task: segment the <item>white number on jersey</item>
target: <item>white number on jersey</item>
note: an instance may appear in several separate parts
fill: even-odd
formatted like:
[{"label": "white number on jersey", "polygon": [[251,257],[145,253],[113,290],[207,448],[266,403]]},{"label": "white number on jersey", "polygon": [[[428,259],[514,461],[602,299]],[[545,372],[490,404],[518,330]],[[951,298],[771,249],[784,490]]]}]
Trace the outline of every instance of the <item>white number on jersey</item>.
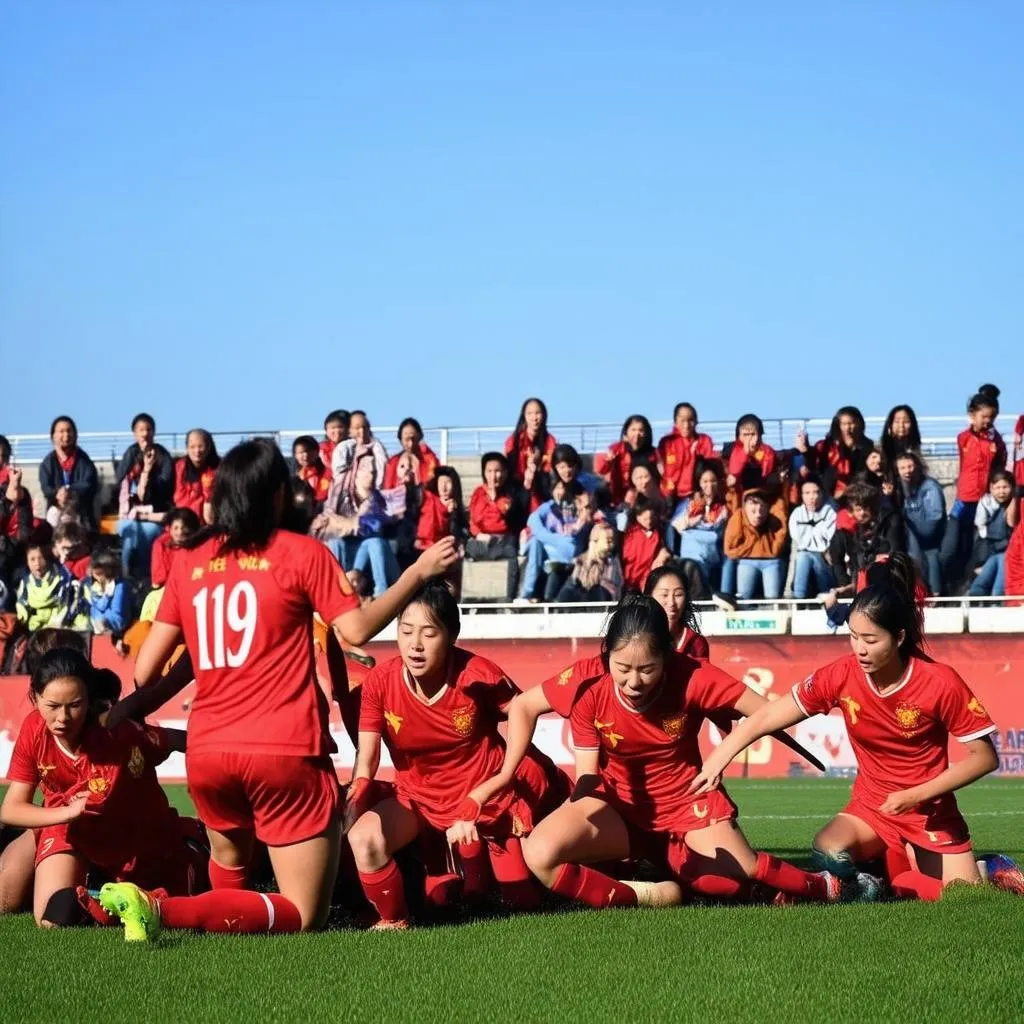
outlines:
[{"label": "white number on jersey", "polygon": [[[194,597],[192,603],[196,612],[199,665],[200,670],[220,669],[225,667],[238,668],[244,663],[251,650],[257,622],[257,600],[255,588],[249,581],[241,581],[232,588],[225,603],[225,584],[219,584],[211,590],[205,586]],[[212,620],[213,646],[211,658],[208,624],[208,603],[212,603]],[[225,625],[234,635],[225,642]]]}]

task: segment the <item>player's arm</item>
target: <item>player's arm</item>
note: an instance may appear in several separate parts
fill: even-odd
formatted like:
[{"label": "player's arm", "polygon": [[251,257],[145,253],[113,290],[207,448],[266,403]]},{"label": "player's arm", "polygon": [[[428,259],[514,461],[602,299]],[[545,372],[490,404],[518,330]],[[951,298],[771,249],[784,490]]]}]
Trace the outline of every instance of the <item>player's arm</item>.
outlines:
[{"label": "player's arm", "polygon": [[67,806],[46,808],[33,804],[33,798],[36,787],[26,782],[10,782],[0,809],[0,823],[22,828],[37,828],[65,824],[78,818],[85,810],[89,792],[85,790],[73,796]]},{"label": "player's arm", "polygon": [[936,777],[923,784],[889,794],[880,809],[883,813],[892,814],[904,813],[920,804],[969,785],[995,770],[999,765],[998,754],[988,736],[965,742],[966,757],[950,766]]},{"label": "player's arm", "polygon": [[380,761],[381,737],[379,732],[360,729],[353,778],[346,793],[346,805],[343,823],[343,834],[347,832],[358,819],[378,801],[373,784]]},{"label": "player's arm", "polygon": [[405,570],[397,582],[382,595],[365,605],[347,610],[333,620],[332,625],[341,640],[350,645],[358,647],[368,642],[392,621],[421,585],[431,578],[442,575],[458,561],[459,555],[455,538],[449,536],[442,539],[422,553],[414,564]]},{"label": "player's arm", "polygon": [[581,749],[577,748],[575,752],[575,768],[576,778],[574,788],[569,800],[574,801],[593,794],[594,790],[600,784],[599,763],[600,753],[599,749]]},{"label": "player's arm", "polygon": [[734,758],[752,743],[764,736],[794,725],[808,717],[791,694],[776,701],[761,704],[717,746],[704,763],[703,768],[691,784],[690,793],[703,794],[719,787],[722,774]]},{"label": "player's arm", "polygon": [[[159,630],[177,629],[156,621],[140,652],[135,675],[136,691],[122,698],[108,714],[107,727],[112,728],[119,723],[126,720],[142,721],[172,699],[194,680],[195,674],[190,656],[186,650],[165,674],[154,679],[151,661],[142,662],[142,658],[152,637]],[[140,665],[145,669],[145,676],[140,671]],[[172,645],[171,654],[177,647]]]},{"label": "player's arm", "polygon": [[517,695],[508,706],[507,717],[506,749],[503,764],[498,774],[482,783],[471,791],[468,798],[474,800],[481,808],[496,795],[511,784],[533,738],[537,722],[542,715],[553,710],[542,687],[538,685]]}]

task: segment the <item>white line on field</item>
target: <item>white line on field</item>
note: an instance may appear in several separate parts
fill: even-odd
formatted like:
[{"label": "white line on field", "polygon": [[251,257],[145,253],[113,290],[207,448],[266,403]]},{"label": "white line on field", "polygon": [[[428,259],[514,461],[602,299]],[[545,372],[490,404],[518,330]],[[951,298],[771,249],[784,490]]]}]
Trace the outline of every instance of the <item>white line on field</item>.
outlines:
[{"label": "white line on field", "polygon": [[[743,821],[759,820],[770,821],[793,820],[823,820],[827,815],[820,814],[814,815],[759,815],[741,814],[738,820],[741,825]],[[1024,816],[1024,810],[1009,810],[1005,811],[981,811],[969,812],[964,816],[968,819],[984,817]]]}]

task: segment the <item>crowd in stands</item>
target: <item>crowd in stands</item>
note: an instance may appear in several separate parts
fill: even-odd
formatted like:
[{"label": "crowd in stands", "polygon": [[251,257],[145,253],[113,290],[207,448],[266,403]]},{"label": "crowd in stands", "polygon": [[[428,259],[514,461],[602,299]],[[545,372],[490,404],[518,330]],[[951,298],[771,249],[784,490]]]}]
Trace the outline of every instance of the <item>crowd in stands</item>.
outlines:
[{"label": "crowd in stands", "polygon": [[[363,411],[334,410],[324,419],[324,437],[299,436],[292,447],[294,501],[306,518],[295,525],[323,541],[366,598],[383,592],[420,551],[447,534],[458,538],[468,561],[504,561],[510,565],[508,599],[520,602],[615,602],[624,589],[642,589],[650,572],[671,559],[682,563],[694,600],[711,599],[728,608],[754,598],[820,600],[828,607],[853,593],[870,564],[895,551],[906,551],[918,565],[932,595],[999,596],[1024,592],[1024,539],[1017,527],[1019,494],[1024,491],[1023,416],[1017,421],[1011,453],[993,424],[998,414],[998,388],[985,384],[967,403],[967,428],[958,436],[959,466],[955,500],[948,506],[942,486],[929,474],[914,410],[905,404],[890,411],[878,442],[866,437],[864,416],[852,405],[839,409],[826,436],[814,441],[801,432],[787,451],[768,446],[760,417],[747,413],[736,423],[735,438],[718,451],[689,402],[676,405],[673,431],[656,442],[648,418],[637,413],[624,422],[620,438],[585,471],[579,452],[550,433],[545,403],[528,398],[503,449],[482,455],[479,481],[464,481],[425,444],[420,423],[407,417],[397,431],[398,450],[390,454]],[[61,624],[111,634],[118,642],[134,618],[152,616],[175,553],[210,518],[219,457],[211,433],[198,428],[188,433],[185,454],[176,458],[155,440],[154,418],[142,412],[132,422],[133,441],[116,465],[114,500],[99,510],[99,476],[69,416],[58,416],[51,427],[52,450],[39,466],[40,501],[28,493],[6,438],[0,437],[0,601],[24,631]]]}]

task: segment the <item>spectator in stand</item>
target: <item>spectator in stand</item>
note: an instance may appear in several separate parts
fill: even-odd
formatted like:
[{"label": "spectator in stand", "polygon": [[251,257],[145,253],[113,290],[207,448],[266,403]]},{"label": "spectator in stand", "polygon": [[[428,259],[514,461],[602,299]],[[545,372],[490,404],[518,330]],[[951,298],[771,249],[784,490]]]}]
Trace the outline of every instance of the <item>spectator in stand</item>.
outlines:
[{"label": "spectator in stand", "polygon": [[674,505],[678,502],[692,496],[697,486],[697,469],[700,464],[716,455],[711,436],[697,432],[698,415],[694,406],[687,402],[676,404],[673,415],[674,427],[673,432],[663,437],[659,442],[657,450],[658,465],[662,476],[662,489],[667,499]]},{"label": "spectator in stand", "polygon": [[1008,465],[1014,475],[1017,497],[1024,497],[1024,413],[1018,417],[1015,425],[1013,439],[1013,448],[1011,460],[1012,465]]},{"label": "spectator in stand", "polygon": [[[31,495],[22,483],[23,475],[21,468],[11,465],[11,444],[5,436],[0,435],[0,583],[5,587],[9,594],[13,593],[14,571],[23,564],[25,546],[30,540],[40,524],[34,517]],[[4,603],[0,601],[0,611]]]},{"label": "spectator in stand", "polygon": [[438,469],[435,475],[424,487],[422,504],[420,508],[414,545],[417,550],[424,551],[437,541],[449,536],[456,537],[461,548],[465,544],[468,528],[460,478],[457,472],[450,467],[443,466]]},{"label": "spectator in stand", "polygon": [[835,585],[835,577],[826,559],[831,541],[836,529],[836,510],[826,500],[822,486],[816,478],[808,477],[803,480],[800,487],[801,503],[790,513],[789,526],[794,562],[793,597],[802,600],[826,593]]},{"label": "spectator in stand", "polygon": [[312,435],[303,435],[296,438],[293,443],[292,454],[296,469],[295,476],[309,486],[312,492],[314,516],[321,512],[330,492],[332,480],[330,471],[322,460],[320,446]]},{"label": "spectator in stand", "polygon": [[853,476],[865,469],[868,456],[875,443],[865,435],[865,420],[859,409],[852,406],[839,408],[833,419],[828,434],[815,445],[811,460],[825,491],[833,498],[839,498],[847,488]]},{"label": "spectator in stand", "polygon": [[759,583],[763,598],[769,600],[781,597],[786,578],[786,564],[784,556],[787,540],[788,507],[784,496],[779,495],[770,507],[767,492],[756,488],[744,490],[742,506],[730,515],[724,535],[724,555],[736,563],[736,597],[741,600],[750,600],[756,597]]},{"label": "spectator in stand", "polygon": [[[383,479],[383,489],[386,490],[410,483],[423,487],[433,479],[441,464],[437,456],[423,440],[423,430],[416,419],[410,417],[403,420],[396,433],[400,444],[400,452],[387,461]],[[406,465],[411,465],[412,480],[409,479],[409,471],[399,474],[399,463],[405,455]]]},{"label": "spectator in stand", "polygon": [[[1004,563],[1005,591],[1007,595],[1019,596],[1024,595],[1024,529],[1019,522],[1013,530],[1005,556]],[[1015,513],[1019,521],[1020,516],[1019,503]]]},{"label": "spectator in stand", "polygon": [[320,459],[329,472],[333,464],[333,455],[338,445],[349,437],[350,413],[342,408],[329,413],[325,419],[324,424],[325,439],[320,443]]},{"label": "spectator in stand", "polygon": [[98,553],[91,561],[91,577],[83,589],[83,597],[88,606],[92,632],[96,635],[111,635],[115,643],[119,643],[131,623],[131,598],[129,586],[120,574],[120,562],[110,551]]},{"label": "spectator in stand", "polygon": [[655,508],[658,519],[663,522],[667,517],[668,506],[661,487],[661,479],[657,468],[653,463],[638,462],[633,465],[630,475],[630,483],[617,518],[617,528],[623,533],[627,527],[629,513],[639,495],[647,498]]},{"label": "spectator in stand", "polygon": [[942,591],[942,577],[940,551],[946,526],[946,506],[944,493],[940,484],[927,474],[926,468],[919,454],[909,447],[896,457],[896,472],[900,490],[900,504],[905,532],[906,552],[914,561],[931,594],[938,596]]},{"label": "spectator in stand", "polygon": [[83,603],[78,583],[68,571],[54,561],[49,551],[45,546],[33,541],[29,543],[26,553],[28,572],[18,585],[16,611],[18,621],[31,633],[44,628],[64,627],[74,629],[87,629],[89,622],[88,610]]},{"label": "spectator in stand", "polygon": [[132,421],[133,442],[124,452],[116,468],[115,483],[118,496],[119,517],[117,532],[122,542],[122,574],[130,579],[133,569],[139,578],[149,579],[151,547],[162,531],[163,519],[172,506],[175,483],[174,460],[165,448],[155,442],[155,421],[148,413],[139,413]]},{"label": "spectator in stand", "polygon": [[652,467],[657,465],[657,452],[652,443],[652,429],[647,417],[640,415],[631,415],[624,423],[619,441],[612,445],[607,454],[599,455],[595,458],[595,470],[610,486],[612,505],[621,506],[631,486],[632,467],[640,462]]},{"label": "spectator in stand", "polygon": [[531,534],[526,547],[526,559],[520,601],[535,601],[541,577],[545,577],[544,601],[554,601],[572,568],[574,561],[586,548],[593,519],[592,498],[576,481],[566,483],[557,479],[552,488],[552,497],[532,512],[526,522]]},{"label": "spectator in stand", "polygon": [[702,465],[697,475],[698,492],[694,496],[684,498],[676,508],[667,535],[670,550],[678,554],[685,572],[688,589],[694,600],[701,600],[720,588],[723,559],[723,539],[729,515],[724,499],[721,472],[717,459]]},{"label": "spectator in stand", "polygon": [[910,405],[898,405],[889,412],[884,425],[881,446],[885,454],[887,463],[891,466],[895,466],[897,456],[909,451],[921,454],[921,437],[916,414]]},{"label": "spectator in stand", "polygon": [[549,479],[553,463],[553,456],[557,441],[547,430],[548,415],[545,404],[539,398],[528,398],[522,406],[514,432],[506,440],[504,450],[510,475],[529,496],[529,511],[533,511],[547,499]]},{"label": "spectator in stand", "polygon": [[617,602],[621,595],[623,584],[623,573],[620,560],[615,551],[615,531],[608,522],[595,522],[589,534],[586,551],[575,558],[571,575],[558,592],[557,602]]},{"label": "spectator in stand", "polygon": [[979,501],[975,515],[974,576],[968,592],[971,597],[993,596],[1002,597],[1005,593],[1005,560],[1011,534],[1017,522],[1018,506],[1015,497],[1015,479],[1007,470],[995,470],[990,478],[989,493]]},{"label": "spectator in stand", "polygon": [[96,528],[95,506],[99,488],[98,474],[92,460],[77,444],[78,434],[74,421],[69,416],[58,416],[51,425],[50,435],[54,448],[42,461],[39,468],[39,478],[40,488],[47,503],[47,509],[61,510],[68,504],[71,497],[77,498],[78,516],[87,529],[94,532]]},{"label": "spectator in stand", "polygon": [[754,414],[747,414],[737,421],[735,434],[736,440],[724,446],[722,456],[726,471],[727,503],[732,511],[740,509],[742,494],[749,489],[770,489],[773,476],[779,470],[781,461],[774,449],[763,441],[764,428],[761,419]]},{"label": "spectator in stand", "polygon": [[155,589],[164,586],[177,555],[189,538],[198,532],[201,527],[200,520],[193,510],[188,508],[175,508],[165,516],[165,529],[154,545],[152,563],[152,584]]},{"label": "spectator in stand", "polygon": [[837,527],[830,544],[830,560],[838,584],[830,593],[830,600],[826,602],[826,608],[834,606],[836,598],[855,595],[858,576],[877,560],[878,556],[901,551],[903,545],[901,520],[895,513],[881,509],[881,495],[878,489],[866,483],[853,482],[844,493],[844,503],[849,516],[850,529]]},{"label": "spectator in stand", "polygon": [[[369,571],[373,577],[374,597],[380,597],[399,577],[399,566],[383,532],[390,522],[384,497],[376,486],[377,459],[371,449],[365,447],[357,457],[351,475],[351,487],[342,493],[337,509],[325,511],[313,521],[312,532],[325,541],[345,570]],[[351,420],[354,424],[357,416],[354,412]]]},{"label": "spectator in stand", "polygon": [[466,546],[466,558],[477,561],[492,561],[506,559],[517,560],[519,545],[519,532],[525,524],[526,495],[509,476],[507,462],[503,454],[496,452],[485,453],[481,460],[483,483],[474,490],[470,502],[469,530],[470,538]]},{"label": "spectator in stand", "polygon": [[956,498],[948,519],[941,552],[943,577],[947,587],[956,590],[964,578],[974,539],[974,519],[978,503],[988,491],[988,483],[993,471],[1005,468],[1007,453],[1002,437],[993,425],[999,413],[999,388],[986,383],[968,402],[969,427],[958,435],[959,463]]},{"label": "spectator in stand", "polygon": [[88,535],[80,524],[75,522],[66,522],[58,525],[53,534],[53,553],[56,560],[63,567],[77,580],[81,582],[87,579],[90,571],[91,557]]},{"label": "spectator in stand", "polygon": [[671,556],[663,541],[663,522],[660,516],[661,505],[640,494],[629,512],[629,523],[624,533],[622,549],[622,562],[625,589],[642,591],[650,572],[669,560]]},{"label": "spectator in stand", "polygon": [[594,494],[603,484],[601,477],[585,471],[580,456],[574,447],[568,444],[561,443],[556,445],[552,455],[552,462],[551,485],[557,478],[566,483],[576,480],[589,493]]},{"label": "spectator in stand", "polygon": [[334,486],[345,492],[351,492],[352,486],[351,476],[356,460],[366,453],[370,453],[374,458],[375,479],[379,485],[383,482],[388,460],[387,452],[383,445],[373,434],[367,414],[361,410],[351,412],[349,423],[349,436],[335,447],[330,465]]},{"label": "spectator in stand", "polygon": [[207,525],[212,523],[212,499],[216,471],[220,461],[212,435],[204,429],[198,428],[189,431],[186,440],[186,455],[175,461],[175,485],[172,501],[174,508],[189,508]]}]

